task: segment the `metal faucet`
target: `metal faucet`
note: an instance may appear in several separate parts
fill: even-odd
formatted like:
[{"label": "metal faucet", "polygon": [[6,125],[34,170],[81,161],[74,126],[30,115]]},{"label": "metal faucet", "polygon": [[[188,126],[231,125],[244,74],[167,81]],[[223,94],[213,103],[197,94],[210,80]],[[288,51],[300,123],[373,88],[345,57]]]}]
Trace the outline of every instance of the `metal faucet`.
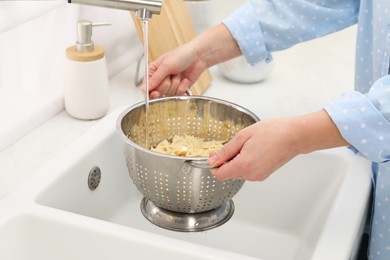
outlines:
[{"label": "metal faucet", "polygon": [[75,3],[88,5],[104,7],[118,9],[131,11],[135,11],[136,17],[141,20],[150,20],[153,14],[160,14],[161,9],[162,5],[162,0],[68,0],[68,3]]}]

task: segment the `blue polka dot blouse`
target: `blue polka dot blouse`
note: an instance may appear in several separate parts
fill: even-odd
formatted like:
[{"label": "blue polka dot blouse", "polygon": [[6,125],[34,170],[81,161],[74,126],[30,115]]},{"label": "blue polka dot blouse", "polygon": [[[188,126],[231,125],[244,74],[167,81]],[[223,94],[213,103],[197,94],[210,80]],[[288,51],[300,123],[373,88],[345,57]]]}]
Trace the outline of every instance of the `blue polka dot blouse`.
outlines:
[{"label": "blue polka dot blouse", "polygon": [[343,137],[351,144],[350,148],[358,154],[367,158],[373,162],[373,176],[374,197],[370,236],[369,259],[390,259],[390,74],[390,0],[249,0],[231,15],[223,21],[237,42],[248,63],[252,64],[272,58],[270,53],[288,48],[296,44],[323,36],[358,23],[358,31],[356,47],[356,58],[355,91],[343,94],[338,98],[330,102],[324,107],[338,128]]}]

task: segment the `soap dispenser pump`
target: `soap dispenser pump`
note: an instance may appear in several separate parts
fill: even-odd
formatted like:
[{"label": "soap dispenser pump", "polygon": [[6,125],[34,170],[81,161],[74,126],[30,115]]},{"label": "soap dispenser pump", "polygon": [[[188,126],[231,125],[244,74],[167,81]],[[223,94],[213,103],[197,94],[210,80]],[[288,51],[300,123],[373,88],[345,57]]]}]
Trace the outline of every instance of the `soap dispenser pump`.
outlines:
[{"label": "soap dispenser pump", "polygon": [[66,111],[72,116],[78,119],[89,120],[97,119],[106,115],[109,107],[109,88],[107,68],[104,50],[101,46],[94,44],[92,40],[92,29],[96,26],[111,25],[107,23],[93,23],[87,20],[80,20],[77,24],[77,40],[76,44],[66,49],[66,68],[64,92],[64,101]]}]

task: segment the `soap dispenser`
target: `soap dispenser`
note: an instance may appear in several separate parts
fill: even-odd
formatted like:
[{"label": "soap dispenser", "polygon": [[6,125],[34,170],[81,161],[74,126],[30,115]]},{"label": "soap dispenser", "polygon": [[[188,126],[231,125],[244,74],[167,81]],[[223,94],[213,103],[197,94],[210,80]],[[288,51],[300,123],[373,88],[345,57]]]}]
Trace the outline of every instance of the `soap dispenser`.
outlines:
[{"label": "soap dispenser", "polygon": [[109,91],[108,74],[104,50],[100,45],[95,45],[92,41],[92,28],[96,26],[110,25],[106,23],[93,23],[87,20],[80,20],[77,24],[77,41],[75,45],[66,49],[66,68],[64,92],[64,101],[66,111],[72,116],[78,119],[87,120],[91,120],[100,118],[106,115],[109,107]]}]

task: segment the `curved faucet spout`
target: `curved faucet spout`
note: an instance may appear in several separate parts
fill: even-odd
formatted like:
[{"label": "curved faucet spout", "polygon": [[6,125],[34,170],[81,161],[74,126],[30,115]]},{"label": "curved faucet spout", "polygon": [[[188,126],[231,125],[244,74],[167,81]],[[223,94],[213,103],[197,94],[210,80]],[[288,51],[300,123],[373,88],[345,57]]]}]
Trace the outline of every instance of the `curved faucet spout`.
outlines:
[{"label": "curved faucet spout", "polygon": [[150,20],[153,14],[160,14],[162,6],[162,0],[68,0],[69,3],[73,3],[89,5],[103,7],[118,9],[131,11],[135,11],[139,19],[144,20]]}]

